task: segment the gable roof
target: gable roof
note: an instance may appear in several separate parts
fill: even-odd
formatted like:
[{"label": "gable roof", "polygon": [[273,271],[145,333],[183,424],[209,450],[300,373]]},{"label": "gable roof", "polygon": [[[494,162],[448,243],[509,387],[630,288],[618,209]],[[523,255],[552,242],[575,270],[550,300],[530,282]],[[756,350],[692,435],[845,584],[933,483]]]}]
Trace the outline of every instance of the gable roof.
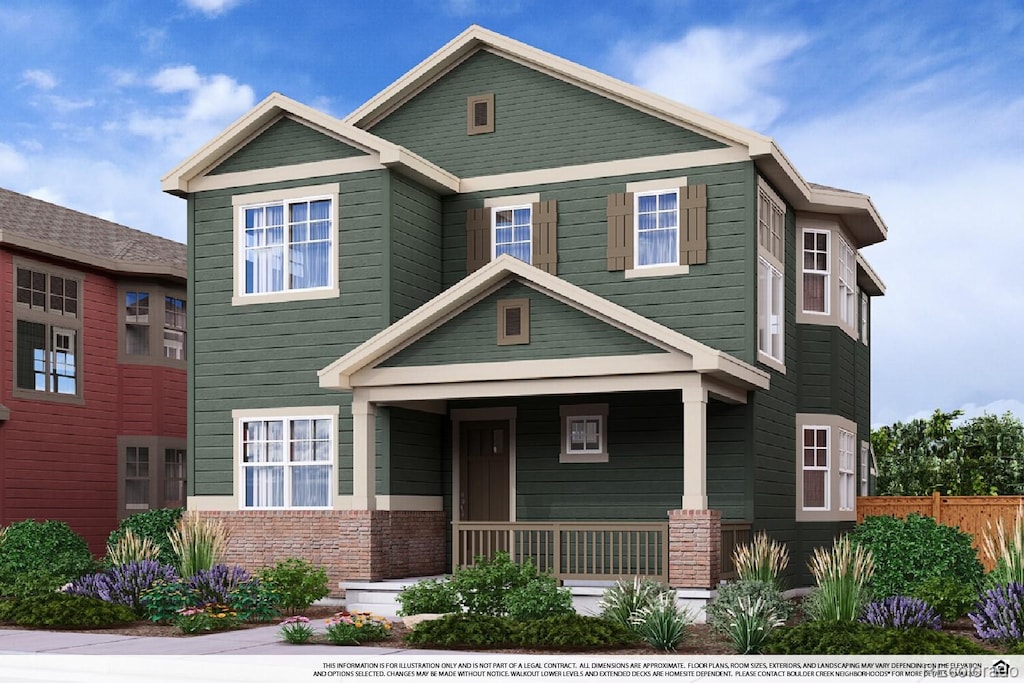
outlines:
[{"label": "gable roof", "polygon": [[887,234],[887,227],[867,195],[809,183],[798,172],[773,139],[638,87],[476,25],[472,25],[378,94],[343,119],[343,123],[367,130],[476,52],[486,50],[602,96],[736,147],[744,148],[761,171],[797,210],[841,215],[861,247],[883,241]]},{"label": "gable roof", "polygon": [[185,279],[187,272],[186,245],[77,211],[5,189],[0,188],[0,243],[113,272],[143,275],[162,275]]},{"label": "gable roof", "polygon": [[502,255],[457,283],[318,372],[321,388],[353,389],[352,376],[362,370],[374,367],[426,333],[438,327],[499,286],[514,278],[609,324],[673,353],[692,357],[692,370],[711,375],[727,383],[744,389],[767,388],[770,382],[768,374],[728,354],[710,347],[599,296],[508,255]]},{"label": "gable roof", "polygon": [[366,152],[383,167],[397,167],[418,180],[438,190],[453,192],[458,190],[458,178],[408,150],[276,92],[270,95],[164,176],[161,181],[163,191],[180,196],[196,190],[193,183],[251,140],[285,116],[289,117]]}]

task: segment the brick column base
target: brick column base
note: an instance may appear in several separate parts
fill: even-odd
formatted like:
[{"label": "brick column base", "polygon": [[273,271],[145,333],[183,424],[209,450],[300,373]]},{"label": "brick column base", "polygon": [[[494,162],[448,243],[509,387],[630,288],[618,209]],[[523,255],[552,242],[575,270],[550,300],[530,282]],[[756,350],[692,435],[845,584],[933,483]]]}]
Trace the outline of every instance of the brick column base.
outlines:
[{"label": "brick column base", "polygon": [[685,588],[710,589],[716,587],[719,581],[721,548],[721,512],[717,510],[669,510],[668,514],[669,518],[669,583],[672,587]]},{"label": "brick column base", "polygon": [[446,569],[445,539],[446,519],[443,511],[381,511],[347,510],[245,511],[199,511],[201,517],[219,519],[229,531],[230,539],[224,563],[244,566],[251,572],[290,557],[296,557],[326,568],[332,596],[339,595],[338,582],[354,580],[377,580],[443,574]]}]

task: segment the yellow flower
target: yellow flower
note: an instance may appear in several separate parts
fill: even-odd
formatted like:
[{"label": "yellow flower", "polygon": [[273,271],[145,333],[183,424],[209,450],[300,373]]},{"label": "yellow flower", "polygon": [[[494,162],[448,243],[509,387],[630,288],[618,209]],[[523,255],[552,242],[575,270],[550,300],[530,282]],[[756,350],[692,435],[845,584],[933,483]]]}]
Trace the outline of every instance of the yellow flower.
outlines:
[{"label": "yellow flower", "polygon": [[360,628],[362,627],[362,623],[361,622],[358,622],[354,624],[356,628]]}]

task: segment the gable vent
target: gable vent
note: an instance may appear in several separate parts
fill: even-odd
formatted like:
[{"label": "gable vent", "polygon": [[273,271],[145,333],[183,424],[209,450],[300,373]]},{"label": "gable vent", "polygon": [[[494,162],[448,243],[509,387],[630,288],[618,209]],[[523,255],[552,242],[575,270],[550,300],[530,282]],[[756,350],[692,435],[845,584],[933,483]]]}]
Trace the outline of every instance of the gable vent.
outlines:
[{"label": "gable vent", "polygon": [[467,97],[467,135],[474,135],[494,132],[494,93]]}]

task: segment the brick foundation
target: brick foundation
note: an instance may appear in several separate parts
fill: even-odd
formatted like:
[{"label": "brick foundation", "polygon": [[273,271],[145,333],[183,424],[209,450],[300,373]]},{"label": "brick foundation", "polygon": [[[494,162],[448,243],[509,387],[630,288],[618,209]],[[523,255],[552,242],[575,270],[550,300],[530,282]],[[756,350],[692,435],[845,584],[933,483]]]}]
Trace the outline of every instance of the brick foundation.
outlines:
[{"label": "brick foundation", "polygon": [[717,510],[669,510],[668,514],[669,518],[669,583],[672,587],[707,589],[714,588],[719,582],[721,543],[721,512]]},{"label": "brick foundation", "polygon": [[445,537],[445,513],[440,511],[384,511],[340,510],[284,511],[200,511],[202,517],[222,520],[231,535],[224,563],[241,565],[252,571],[290,557],[297,557],[326,568],[332,595],[339,595],[338,582],[353,580],[376,580],[440,574],[446,570]]}]

